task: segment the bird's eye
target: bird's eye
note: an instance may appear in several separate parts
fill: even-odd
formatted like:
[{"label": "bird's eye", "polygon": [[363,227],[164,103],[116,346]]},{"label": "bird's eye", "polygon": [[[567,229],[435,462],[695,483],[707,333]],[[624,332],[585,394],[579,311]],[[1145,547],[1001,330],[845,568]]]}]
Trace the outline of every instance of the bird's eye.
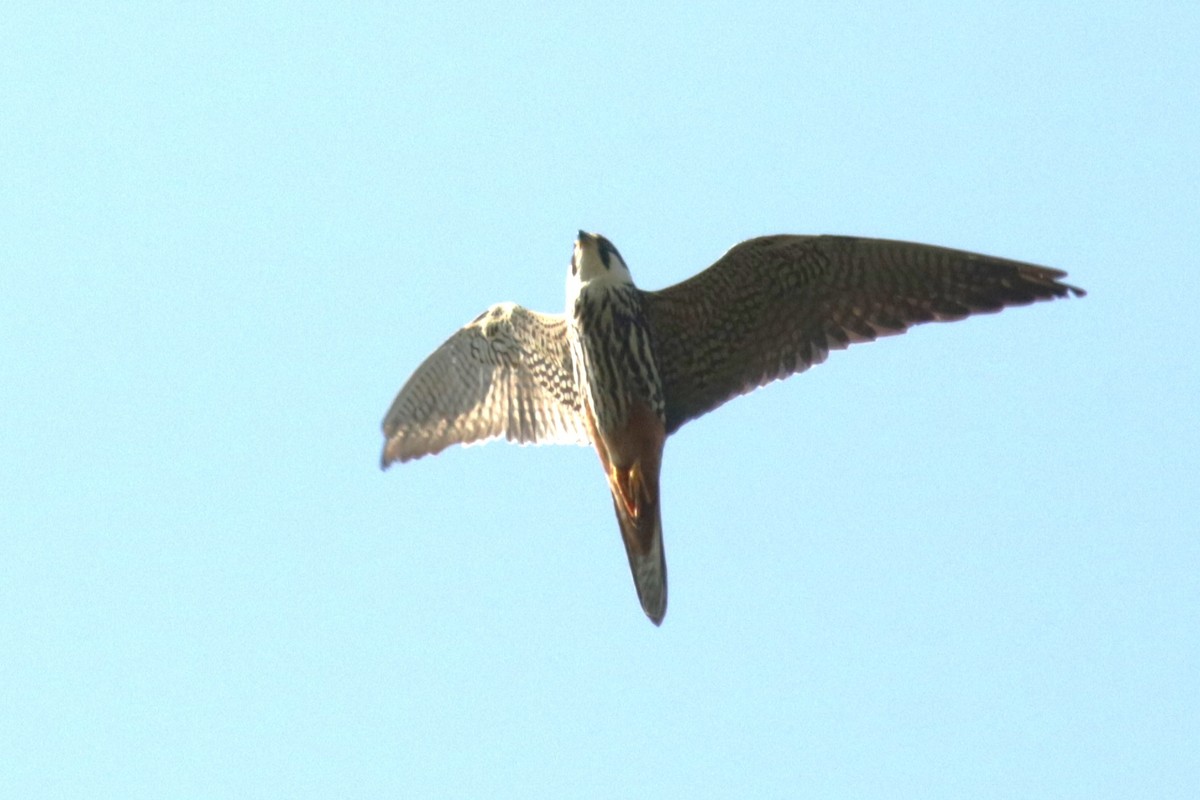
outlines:
[{"label": "bird's eye", "polygon": [[615,254],[619,259],[619,254],[614,246],[606,239],[600,238],[599,251],[604,265],[606,269],[612,269],[611,258]]}]

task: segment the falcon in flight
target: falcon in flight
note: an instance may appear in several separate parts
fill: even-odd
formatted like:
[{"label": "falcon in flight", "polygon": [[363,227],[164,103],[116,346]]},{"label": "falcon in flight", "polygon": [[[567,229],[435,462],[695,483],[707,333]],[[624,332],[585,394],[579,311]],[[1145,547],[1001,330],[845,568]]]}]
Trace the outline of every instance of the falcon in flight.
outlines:
[{"label": "falcon in flight", "polygon": [[930,245],[854,237],[779,235],[740,242],[706,270],[674,286],[651,292],[638,289],[617,249],[603,236],[580,231],[569,267],[564,314],[542,314],[512,303],[495,304],[453,335],[419,366],[398,394],[383,421],[382,467],[440,452],[447,447],[503,437],[520,443],[594,446],[606,476],[638,596],[645,614],[658,626],[666,613],[667,591],[659,496],[659,474],[665,439],[685,424],[739,395],[822,362],[829,351],[903,332],[918,323],[953,321],[972,315],[1086,292],[1062,282],[1064,271]]}]

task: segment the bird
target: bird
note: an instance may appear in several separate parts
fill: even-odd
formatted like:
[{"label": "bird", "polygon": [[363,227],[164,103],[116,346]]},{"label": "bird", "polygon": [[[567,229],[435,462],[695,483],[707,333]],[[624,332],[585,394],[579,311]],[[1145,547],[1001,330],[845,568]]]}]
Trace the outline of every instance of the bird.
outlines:
[{"label": "bird", "polygon": [[654,625],[662,624],[667,604],[667,576],[662,532],[659,478],[665,441],[682,426],[735,397],[823,362],[830,351],[900,333],[920,323],[953,321],[1041,300],[1086,295],[1084,290],[1061,281],[1067,273],[1053,268],[931,245],[883,239],[828,235],[771,235],[744,240],[695,276],[656,292],[639,290],[617,248],[605,236],[580,230],[575,241],[566,282],[566,301],[563,314],[540,313],[510,302],[493,305],[455,333],[422,362],[400,390],[381,424],[385,438],[380,467],[438,453],[454,444],[472,444],[500,438],[523,444],[570,444],[594,447],[604,471],[641,608]]}]

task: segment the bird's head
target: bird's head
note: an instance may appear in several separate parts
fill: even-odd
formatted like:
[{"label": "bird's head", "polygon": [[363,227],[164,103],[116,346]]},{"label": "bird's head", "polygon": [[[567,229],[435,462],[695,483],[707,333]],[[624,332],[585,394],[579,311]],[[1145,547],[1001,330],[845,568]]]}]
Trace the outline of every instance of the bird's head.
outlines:
[{"label": "bird's head", "polygon": [[632,284],[632,278],[623,260],[614,245],[606,238],[598,234],[588,233],[580,230],[575,243],[567,281],[567,293],[569,306],[585,285],[609,285]]}]

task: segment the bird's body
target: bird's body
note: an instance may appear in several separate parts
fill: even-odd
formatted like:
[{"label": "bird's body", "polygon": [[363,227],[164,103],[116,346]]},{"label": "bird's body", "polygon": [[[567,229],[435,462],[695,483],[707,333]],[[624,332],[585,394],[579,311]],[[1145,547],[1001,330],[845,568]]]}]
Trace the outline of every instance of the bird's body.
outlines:
[{"label": "bird's body", "polygon": [[494,306],[455,334],[420,366],[398,395],[384,421],[383,466],[438,452],[453,443],[469,443],[502,436],[519,442],[591,444],[605,471],[641,605],[652,621],[659,625],[666,610],[666,576],[659,496],[659,476],[665,439],[682,425],[743,392],[822,362],[830,350],[900,332],[917,323],[960,319],[968,315],[1083,292],[1058,280],[1066,274],[1049,268],[925,245],[850,237],[772,236],[744,241],[699,275],[656,293],[638,290],[617,250],[606,238],[580,231],[572,260],[564,316],[539,314],[510,303]]},{"label": "bird's body", "polygon": [[597,451],[606,474],[640,602],[646,613],[658,625],[666,609],[666,580],[659,500],[659,474],[665,438],[665,401],[642,299],[611,244],[598,239],[592,244],[582,232],[572,261],[572,295],[568,295],[568,339],[570,343],[576,384],[582,388],[583,413],[589,436]]}]

